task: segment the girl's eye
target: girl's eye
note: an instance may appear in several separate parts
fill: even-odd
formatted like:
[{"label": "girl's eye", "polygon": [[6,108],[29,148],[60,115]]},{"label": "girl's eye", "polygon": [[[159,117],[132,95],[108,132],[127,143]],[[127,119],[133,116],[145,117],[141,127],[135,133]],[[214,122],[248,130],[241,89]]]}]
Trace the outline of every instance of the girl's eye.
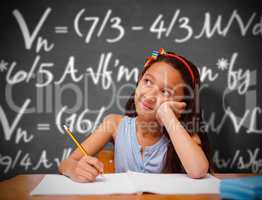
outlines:
[{"label": "girl's eye", "polygon": [[170,91],[166,90],[162,90],[163,95],[167,97],[170,97],[172,94]]},{"label": "girl's eye", "polygon": [[150,85],[152,84],[151,80],[147,79],[144,79],[144,83],[149,86]]}]

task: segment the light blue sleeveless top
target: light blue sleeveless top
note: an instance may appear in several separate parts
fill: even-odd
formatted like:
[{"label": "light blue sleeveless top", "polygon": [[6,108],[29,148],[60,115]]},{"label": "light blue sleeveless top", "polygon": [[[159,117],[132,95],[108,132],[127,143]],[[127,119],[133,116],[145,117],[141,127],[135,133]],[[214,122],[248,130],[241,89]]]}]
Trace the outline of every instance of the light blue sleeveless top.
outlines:
[{"label": "light blue sleeveless top", "polygon": [[146,173],[161,173],[165,165],[166,160],[167,148],[169,143],[169,139],[164,135],[153,145],[144,147],[143,158],[140,151],[142,146],[138,142],[136,132],[136,118],[130,117],[125,115],[122,120],[119,124],[115,140],[114,154],[115,166],[115,173],[125,172],[129,170]]}]

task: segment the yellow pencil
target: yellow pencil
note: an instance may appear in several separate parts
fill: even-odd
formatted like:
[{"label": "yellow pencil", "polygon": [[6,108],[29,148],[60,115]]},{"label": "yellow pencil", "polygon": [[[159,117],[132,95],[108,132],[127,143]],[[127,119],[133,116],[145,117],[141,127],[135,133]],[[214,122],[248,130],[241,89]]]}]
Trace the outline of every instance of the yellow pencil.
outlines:
[{"label": "yellow pencil", "polygon": [[[86,150],[84,148],[76,139],[73,134],[70,130],[69,128],[64,125],[63,126],[64,128],[67,132],[71,138],[80,149],[83,153],[84,154],[88,156],[88,154]],[[100,174],[103,175],[103,172]]]}]

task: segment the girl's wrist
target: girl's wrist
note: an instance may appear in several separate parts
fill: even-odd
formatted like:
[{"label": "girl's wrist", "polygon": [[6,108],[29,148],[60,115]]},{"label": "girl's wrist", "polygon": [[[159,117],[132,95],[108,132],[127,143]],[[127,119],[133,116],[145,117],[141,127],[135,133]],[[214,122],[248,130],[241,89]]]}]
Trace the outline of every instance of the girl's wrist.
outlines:
[{"label": "girl's wrist", "polygon": [[181,125],[179,120],[177,118],[175,114],[173,113],[169,113],[168,115],[168,113],[164,115],[162,119],[163,123],[165,127],[168,132],[168,134],[170,134],[175,131],[178,127],[179,126]]}]

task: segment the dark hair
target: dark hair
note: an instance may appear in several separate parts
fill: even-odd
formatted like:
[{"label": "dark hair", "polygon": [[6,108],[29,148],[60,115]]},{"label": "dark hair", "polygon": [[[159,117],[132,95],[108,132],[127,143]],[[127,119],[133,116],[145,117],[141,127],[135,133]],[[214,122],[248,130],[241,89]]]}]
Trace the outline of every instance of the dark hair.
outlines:
[{"label": "dark hair", "polygon": [[[158,55],[156,59],[149,62],[143,69],[139,76],[136,86],[137,87],[144,74],[150,67],[153,63],[160,62],[164,62],[172,66],[179,71],[182,77],[186,84],[193,88],[194,94],[194,99],[184,99],[187,105],[186,109],[192,109],[192,112],[181,115],[180,121],[183,126],[188,132],[192,136],[197,133],[201,141],[201,146],[209,162],[209,168],[208,172],[213,174],[213,164],[211,161],[211,155],[208,138],[207,136],[206,127],[202,119],[202,111],[200,108],[200,104],[198,91],[200,87],[200,82],[199,73],[195,65],[191,62],[185,58],[179,55],[175,54],[171,52],[167,52],[168,54],[172,54],[180,57],[180,59],[170,56],[162,55]],[[170,141],[168,146],[165,166],[162,173],[185,173],[185,170],[175,150],[168,133],[164,126],[161,130],[161,133],[166,135]],[[130,97],[125,106],[125,115],[136,118],[137,114],[134,100],[135,92],[134,90]],[[194,84],[188,70],[181,61],[181,58],[189,65],[193,72],[195,79]],[[184,89],[185,96],[188,95],[189,91]],[[187,125],[192,124],[192,128]],[[196,106],[196,99],[198,103]]]}]

